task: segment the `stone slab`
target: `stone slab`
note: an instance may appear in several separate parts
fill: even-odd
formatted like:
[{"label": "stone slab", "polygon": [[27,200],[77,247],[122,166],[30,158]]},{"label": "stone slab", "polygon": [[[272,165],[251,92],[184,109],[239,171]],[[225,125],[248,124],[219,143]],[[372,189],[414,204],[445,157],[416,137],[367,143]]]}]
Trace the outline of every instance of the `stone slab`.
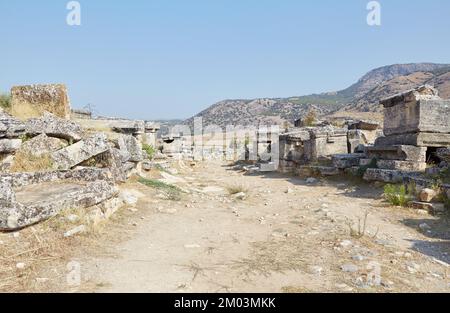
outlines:
[{"label": "stone slab", "polygon": [[[379,159],[378,161],[377,159],[377,164],[378,168],[382,169],[395,170],[406,172],[424,172],[427,166],[426,162],[403,161],[393,160],[383,160]],[[365,166],[369,165],[372,161],[374,159],[361,159],[360,162],[360,166]]]},{"label": "stone slab", "polygon": [[379,159],[392,160],[407,161],[426,162],[426,155],[427,149],[423,147],[410,146],[404,145],[396,145],[392,146],[380,145],[370,146],[366,147],[366,154],[368,159]]},{"label": "stone slab", "polygon": [[422,147],[435,147],[440,148],[450,146],[450,134],[438,133],[425,133],[423,132],[419,133],[415,133],[396,135],[376,138],[375,146],[405,145],[408,145]]},{"label": "stone slab", "polygon": [[376,169],[370,168],[372,169],[367,169],[364,175],[364,180],[369,181],[378,181],[388,183],[399,183],[403,182],[403,174],[401,171],[382,169]]},{"label": "stone slab", "polygon": [[358,166],[360,164],[360,160],[365,157],[365,154],[362,154],[355,153],[351,154],[343,154],[333,155],[332,158],[333,166],[340,169],[350,168],[354,166]]},{"label": "stone slab", "polygon": [[61,170],[68,170],[85,161],[100,154],[105,152],[110,149],[107,139],[106,135],[103,133],[98,133],[73,145],[60,150],[52,154],[52,159],[53,159],[55,168]]},{"label": "stone slab", "polygon": [[7,231],[15,230],[29,226],[52,217],[56,215],[63,210],[68,209],[88,208],[96,205],[117,195],[118,191],[114,186],[104,181],[99,181],[80,185],[69,183],[47,183],[39,185],[32,185],[16,191],[16,200],[9,203],[1,200],[0,211],[0,230]]}]

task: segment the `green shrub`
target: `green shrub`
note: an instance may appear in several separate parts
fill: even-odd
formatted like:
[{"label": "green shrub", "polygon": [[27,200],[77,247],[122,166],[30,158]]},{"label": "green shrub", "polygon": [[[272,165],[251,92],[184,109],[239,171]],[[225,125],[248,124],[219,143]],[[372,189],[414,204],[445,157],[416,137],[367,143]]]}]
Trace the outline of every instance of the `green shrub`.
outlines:
[{"label": "green shrub", "polygon": [[405,207],[407,206],[409,201],[411,201],[413,197],[408,193],[407,188],[403,185],[395,185],[387,184],[384,188],[384,196],[386,200],[390,203],[395,206],[400,206]]},{"label": "green shrub", "polygon": [[10,95],[4,94],[0,94],[0,107],[4,109],[9,109],[11,106],[11,99]]},{"label": "green shrub", "polygon": [[146,153],[149,159],[152,160],[156,152],[156,149],[152,146],[147,144],[143,144],[143,149]]}]

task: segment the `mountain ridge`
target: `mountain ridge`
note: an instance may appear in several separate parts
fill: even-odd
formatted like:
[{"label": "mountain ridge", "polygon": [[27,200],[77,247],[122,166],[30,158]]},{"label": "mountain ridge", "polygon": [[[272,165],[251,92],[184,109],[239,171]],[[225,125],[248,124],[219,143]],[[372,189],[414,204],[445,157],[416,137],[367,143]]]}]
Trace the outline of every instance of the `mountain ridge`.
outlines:
[{"label": "mountain ridge", "polygon": [[240,125],[244,126],[264,124],[275,124],[282,125],[303,117],[311,110],[315,110],[318,116],[333,118],[347,115],[351,117],[363,114],[370,116],[373,112],[375,117],[380,118],[381,109],[379,105],[379,100],[386,97],[427,83],[436,86],[443,98],[450,98],[450,64],[422,63],[410,63],[388,65],[374,69],[362,76],[358,81],[347,88],[342,90],[309,95],[284,98],[231,99],[221,100],[193,117],[185,121],[186,124],[192,125],[194,117],[202,117],[204,125],[216,125],[223,127],[230,125]]}]

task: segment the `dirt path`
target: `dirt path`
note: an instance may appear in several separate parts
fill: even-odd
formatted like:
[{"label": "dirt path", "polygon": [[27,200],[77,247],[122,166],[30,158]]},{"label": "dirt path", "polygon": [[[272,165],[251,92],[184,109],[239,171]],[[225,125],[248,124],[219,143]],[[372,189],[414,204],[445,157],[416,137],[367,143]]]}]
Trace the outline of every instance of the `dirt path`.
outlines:
[{"label": "dirt path", "polygon": [[[448,220],[415,213],[404,209],[386,207],[380,200],[381,189],[358,182],[322,180],[308,185],[303,179],[274,174],[249,176],[218,163],[199,164],[193,171],[186,170],[177,175],[176,184],[189,191],[180,202],[163,200],[150,188],[137,185],[133,186],[146,196],[140,202],[123,232],[127,239],[118,244],[104,245],[109,257],[80,257],[85,290],[100,292],[287,292],[332,291],[345,292],[402,291],[449,292],[450,232]],[[350,226],[357,232],[359,219],[363,226],[365,212],[369,212],[364,236],[351,235]],[[237,186],[245,188],[246,198],[242,200],[230,194],[227,188]]]}]

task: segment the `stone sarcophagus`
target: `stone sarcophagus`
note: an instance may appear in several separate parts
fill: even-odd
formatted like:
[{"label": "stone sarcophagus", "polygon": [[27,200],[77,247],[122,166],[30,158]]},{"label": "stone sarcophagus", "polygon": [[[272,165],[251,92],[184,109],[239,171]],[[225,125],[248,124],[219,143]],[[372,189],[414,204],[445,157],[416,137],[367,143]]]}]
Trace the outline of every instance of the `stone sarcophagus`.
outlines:
[{"label": "stone sarcophagus", "polygon": [[331,160],[331,156],[335,154],[342,154],[348,152],[347,137],[347,130],[330,126],[325,127],[313,127],[301,128],[281,135],[279,140],[280,148],[280,171],[285,172],[289,172],[299,165],[304,165],[325,160]]},{"label": "stone sarcophagus", "polygon": [[438,95],[438,91],[434,88],[430,86],[423,86],[381,101],[381,103],[384,107],[384,136],[378,139],[375,145],[409,145],[425,147],[437,147],[450,146],[450,101],[441,99]]}]

